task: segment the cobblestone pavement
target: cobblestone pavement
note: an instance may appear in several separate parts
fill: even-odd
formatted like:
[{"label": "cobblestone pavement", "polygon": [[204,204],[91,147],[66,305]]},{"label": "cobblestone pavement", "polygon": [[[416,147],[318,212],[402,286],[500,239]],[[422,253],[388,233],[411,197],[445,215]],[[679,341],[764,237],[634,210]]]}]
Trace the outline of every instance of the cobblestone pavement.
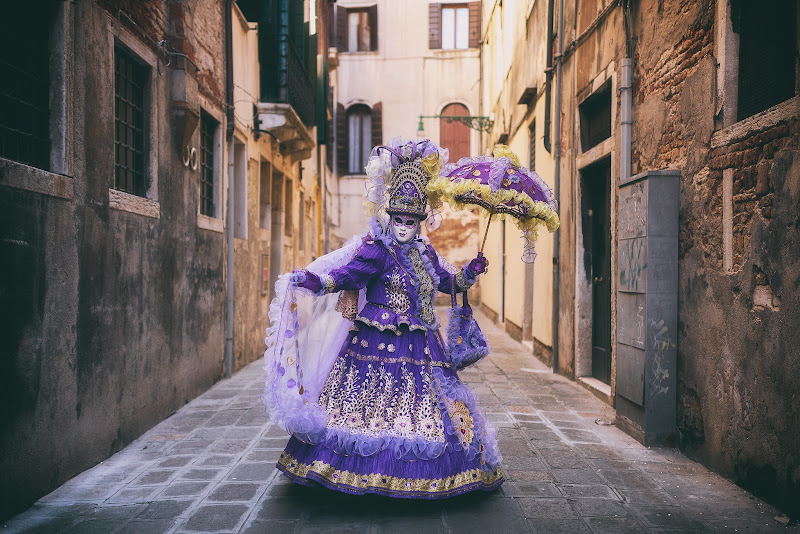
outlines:
[{"label": "cobblestone pavement", "polygon": [[256,362],[218,384],[108,460],[74,478],[1,527],[0,532],[72,533],[297,532],[455,532],[623,533],[632,532],[800,532],[796,525],[787,527],[775,520],[778,511],[673,449],[648,449],[612,426],[614,411],[576,383],[555,375],[481,315],[480,321],[494,351],[489,358],[460,375],[479,393],[489,418],[497,425],[507,481],[493,494],[473,494],[440,501],[413,501],[372,496],[356,497],[293,485],[273,467],[288,437],[269,423],[259,399],[263,384],[262,362]]}]

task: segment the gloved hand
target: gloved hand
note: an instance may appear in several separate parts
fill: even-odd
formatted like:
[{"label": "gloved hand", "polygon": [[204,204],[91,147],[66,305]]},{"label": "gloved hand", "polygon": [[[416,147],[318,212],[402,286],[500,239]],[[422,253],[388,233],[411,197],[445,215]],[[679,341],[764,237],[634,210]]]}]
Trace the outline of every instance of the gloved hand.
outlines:
[{"label": "gloved hand", "polygon": [[470,272],[471,277],[475,278],[474,277],[487,271],[488,263],[488,259],[484,256],[482,252],[479,252],[477,257],[470,261],[470,262],[467,266],[467,268]]},{"label": "gloved hand", "polygon": [[298,287],[302,287],[307,289],[314,293],[319,293],[323,287],[319,276],[308,270],[299,270],[297,269],[293,271],[291,280],[292,284]]}]

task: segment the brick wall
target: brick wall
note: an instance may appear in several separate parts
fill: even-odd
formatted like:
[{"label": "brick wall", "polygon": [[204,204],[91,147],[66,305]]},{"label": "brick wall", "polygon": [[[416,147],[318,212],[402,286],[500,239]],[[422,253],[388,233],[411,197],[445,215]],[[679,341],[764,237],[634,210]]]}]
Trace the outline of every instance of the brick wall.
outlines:
[{"label": "brick wall", "polygon": [[753,218],[757,213],[767,221],[773,218],[774,189],[769,177],[777,152],[793,143],[800,135],[800,121],[795,117],[761,131],[748,130],[729,144],[711,150],[709,163],[711,180],[721,181],[724,169],[733,169],[733,271],[739,270],[748,259],[750,226]]}]

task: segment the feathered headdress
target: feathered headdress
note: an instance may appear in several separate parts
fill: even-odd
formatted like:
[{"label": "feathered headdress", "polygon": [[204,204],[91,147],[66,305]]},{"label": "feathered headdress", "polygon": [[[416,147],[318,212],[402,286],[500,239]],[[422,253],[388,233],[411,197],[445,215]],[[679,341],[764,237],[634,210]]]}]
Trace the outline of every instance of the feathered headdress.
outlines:
[{"label": "feathered headdress", "polygon": [[384,213],[393,214],[401,213],[424,219],[429,215],[428,204],[427,185],[431,179],[437,176],[442,166],[447,162],[449,152],[429,140],[405,140],[395,137],[386,145],[374,146],[366,168],[368,179],[365,207],[367,214],[382,222]]}]

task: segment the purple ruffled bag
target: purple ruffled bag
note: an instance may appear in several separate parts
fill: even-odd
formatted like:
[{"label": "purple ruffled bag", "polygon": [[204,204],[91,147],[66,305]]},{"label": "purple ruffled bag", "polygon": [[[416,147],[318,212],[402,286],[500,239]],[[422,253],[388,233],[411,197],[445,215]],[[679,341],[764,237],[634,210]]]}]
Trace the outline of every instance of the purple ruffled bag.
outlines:
[{"label": "purple ruffled bag", "polygon": [[462,292],[462,306],[457,306],[455,279],[453,276],[451,288],[451,309],[448,327],[448,350],[451,366],[457,370],[461,370],[479,361],[489,354],[489,349],[486,339],[473,315],[466,291]]}]

